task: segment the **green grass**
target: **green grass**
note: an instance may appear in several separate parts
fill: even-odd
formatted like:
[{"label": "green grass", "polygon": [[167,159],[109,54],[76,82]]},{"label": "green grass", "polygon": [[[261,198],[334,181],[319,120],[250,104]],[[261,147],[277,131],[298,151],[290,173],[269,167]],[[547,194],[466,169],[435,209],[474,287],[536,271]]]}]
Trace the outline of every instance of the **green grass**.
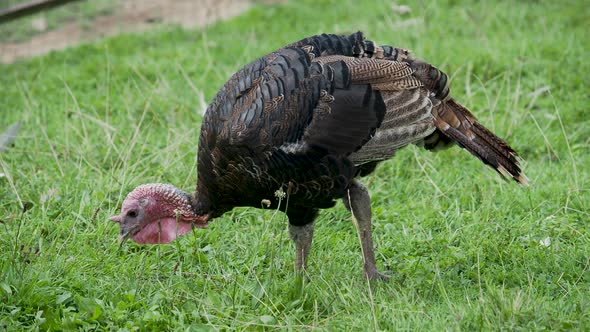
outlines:
[{"label": "green grass", "polygon": [[[143,34],[125,35],[18,63],[0,66],[0,127],[20,120],[24,124],[15,147],[0,156],[0,319],[0,330],[68,330],[72,329],[121,330],[228,330],[320,329],[325,330],[587,330],[590,326],[590,162],[589,73],[587,26],[590,8],[578,1],[415,2],[409,15],[400,17],[390,9],[390,1],[359,2],[305,0],[272,7],[257,7],[240,17],[196,31],[163,28]],[[296,39],[322,32],[347,33],[361,29],[373,40],[408,48],[451,75],[453,95],[524,156],[531,187],[526,189],[504,181],[458,147],[435,155],[411,146],[363,180],[371,189],[378,265],[392,276],[391,282],[368,284],[361,276],[361,255],[354,228],[342,204],[321,214],[317,224],[307,281],[296,281],[293,269],[294,251],[288,238],[285,216],[255,209],[237,209],[172,244],[163,246],[125,245],[120,251],[116,243],[117,226],[106,219],[117,212],[126,193],[138,184],[163,180],[191,191],[196,180],[196,150],[202,101],[210,100],[229,75],[249,61]],[[540,243],[549,237],[549,247]]]}]

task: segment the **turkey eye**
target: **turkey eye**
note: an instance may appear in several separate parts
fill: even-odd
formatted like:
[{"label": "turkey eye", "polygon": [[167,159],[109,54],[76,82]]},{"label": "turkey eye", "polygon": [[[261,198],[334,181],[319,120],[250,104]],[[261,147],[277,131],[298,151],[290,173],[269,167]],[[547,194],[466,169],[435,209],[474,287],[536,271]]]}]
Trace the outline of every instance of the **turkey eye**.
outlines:
[{"label": "turkey eye", "polygon": [[133,218],[137,217],[137,211],[133,210],[131,210],[127,212],[127,217]]}]

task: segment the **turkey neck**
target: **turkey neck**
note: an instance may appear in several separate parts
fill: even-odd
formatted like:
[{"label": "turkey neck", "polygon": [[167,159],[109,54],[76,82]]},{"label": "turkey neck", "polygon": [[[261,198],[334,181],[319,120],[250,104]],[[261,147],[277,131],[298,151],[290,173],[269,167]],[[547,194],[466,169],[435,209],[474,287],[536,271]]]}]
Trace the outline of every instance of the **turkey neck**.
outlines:
[{"label": "turkey neck", "polygon": [[220,209],[220,207],[214,203],[210,194],[209,189],[200,182],[198,182],[196,190],[191,200],[191,205],[194,211],[197,216],[204,217],[206,221],[219,216],[225,212],[230,209]]},{"label": "turkey neck", "polygon": [[192,197],[191,201],[191,205],[193,209],[193,210],[197,216],[204,216],[212,213],[211,203],[207,196],[208,195],[199,194],[199,193],[198,189]]}]

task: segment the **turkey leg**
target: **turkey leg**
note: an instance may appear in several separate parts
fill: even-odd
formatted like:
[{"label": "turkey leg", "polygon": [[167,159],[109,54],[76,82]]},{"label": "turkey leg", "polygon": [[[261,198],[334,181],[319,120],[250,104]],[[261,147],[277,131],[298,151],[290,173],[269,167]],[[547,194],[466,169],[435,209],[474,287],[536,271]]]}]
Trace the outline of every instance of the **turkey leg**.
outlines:
[{"label": "turkey leg", "polygon": [[372,216],[369,192],[365,186],[357,180],[353,180],[343,200],[346,207],[352,213],[353,221],[356,220],[355,225],[357,228],[363,256],[365,276],[371,280],[387,280],[390,278],[377,270],[374,251],[372,236],[371,220]]},{"label": "turkey leg", "polygon": [[311,222],[305,225],[299,226],[289,224],[289,234],[295,245],[296,251],[296,255],[295,268],[297,272],[305,270],[307,265],[307,260],[311,246],[313,235],[314,228],[314,224],[315,223]]}]

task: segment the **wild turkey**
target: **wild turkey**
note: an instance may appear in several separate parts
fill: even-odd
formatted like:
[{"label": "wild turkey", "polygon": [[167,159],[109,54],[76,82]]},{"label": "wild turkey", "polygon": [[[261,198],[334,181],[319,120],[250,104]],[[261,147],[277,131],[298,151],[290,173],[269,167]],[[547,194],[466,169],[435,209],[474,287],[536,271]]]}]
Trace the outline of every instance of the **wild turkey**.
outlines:
[{"label": "wild turkey", "polygon": [[[517,153],[502,140],[481,125],[467,109],[450,97],[447,75],[424,61],[411,57],[407,50],[388,46],[380,46],[363,38],[361,31],[348,36],[325,34],[309,37],[280,49],[250,63],[233,75],[218,93],[208,108],[202,123],[198,154],[198,177],[195,195],[190,195],[170,185],[156,184],[141,185],[129,194],[123,202],[121,214],[110,218],[120,224],[120,240],[131,238],[138,243],[167,243],[197,227],[206,227],[209,221],[238,206],[246,206],[279,209],[288,215],[289,231],[296,248],[296,270],[305,269],[312,240],[314,220],[319,210],[334,206],[337,199],[342,199],[358,223],[364,262],[364,273],[369,279],[386,278],[376,270],[372,239],[370,198],[367,189],[355,178],[371,173],[379,162],[391,158],[396,151],[410,144],[417,144],[428,150],[437,150],[457,143],[502,175],[524,185],[528,183],[520,167]],[[286,199],[276,198],[277,193],[285,193]]]}]

